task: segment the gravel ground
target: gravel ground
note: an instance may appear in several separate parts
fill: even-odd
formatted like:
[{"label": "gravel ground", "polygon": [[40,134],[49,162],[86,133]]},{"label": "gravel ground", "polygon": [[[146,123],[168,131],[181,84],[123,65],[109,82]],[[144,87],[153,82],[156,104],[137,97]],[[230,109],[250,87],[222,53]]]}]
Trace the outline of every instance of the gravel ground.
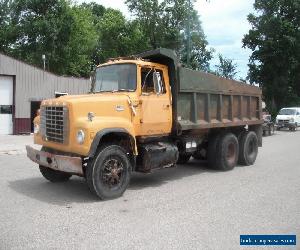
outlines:
[{"label": "gravel ground", "polygon": [[[52,184],[43,179],[34,163],[27,159],[25,154],[21,152],[15,155],[0,154],[0,165],[2,172],[0,179],[0,249],[243,249],[239,244],[239,234],[297,234],[299,239],[300,230],[300,132],[281,131],[270,137],[264,138],[264,147],[260,149],[256,165],[249,167],[237,167],[231,172],[219,172],[208,169],[204,163],[194,161],[176,168],[160,170],[150,175],[134,174],[129,188],[120,199],[102,202],[97,200],[89,191],[83,178],[73,177],[68,183]],[[276,249],[299,249],[299,242],[297,247],[276,247]],[[21,149],[23,141],[17,145]],[[265,247],[262,249],[273,249]]]},{"label": "gravel ground", "polygon": [[36,148],[40,148],[40,146],[36,145],[33,144],[33,135],[0,135],[0,156],[3,155],[14,155],[25,154],[26,152],[25,145],[30,145]]}]

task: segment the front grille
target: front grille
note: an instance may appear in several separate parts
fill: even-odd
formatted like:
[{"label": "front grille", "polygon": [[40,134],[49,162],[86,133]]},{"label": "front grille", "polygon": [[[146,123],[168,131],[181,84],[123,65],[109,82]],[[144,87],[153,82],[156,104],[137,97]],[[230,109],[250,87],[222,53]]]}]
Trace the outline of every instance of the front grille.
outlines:
[{"label": "front grille", "polygon": [[50,141],[65,144],[63,143],[67,143],[68,137],[68,110],[66,107],[60,106],[44,106],[42,107],[41,108],[41,132],[42,136],[45,141]]},{"label": "front grille", "polygon": [[281,124],[288,124],[289,122],[289,120],[278,120],[278,123]]}]

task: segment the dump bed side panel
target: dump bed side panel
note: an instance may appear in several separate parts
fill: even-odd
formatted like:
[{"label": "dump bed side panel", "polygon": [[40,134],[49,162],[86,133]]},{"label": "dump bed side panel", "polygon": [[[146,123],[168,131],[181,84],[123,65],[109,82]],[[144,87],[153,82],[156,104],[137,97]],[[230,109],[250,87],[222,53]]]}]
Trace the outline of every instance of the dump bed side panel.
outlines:
[{"label": "dump bed side panel", "polygon": [[178,70],[179,89],[177,103],[177,118],[182,130],[227,127],[260,124],[262,123],[261,116],[261,90],[257,87],[227,79],[218,77],[204,72],[195,71],[179,67]]}]

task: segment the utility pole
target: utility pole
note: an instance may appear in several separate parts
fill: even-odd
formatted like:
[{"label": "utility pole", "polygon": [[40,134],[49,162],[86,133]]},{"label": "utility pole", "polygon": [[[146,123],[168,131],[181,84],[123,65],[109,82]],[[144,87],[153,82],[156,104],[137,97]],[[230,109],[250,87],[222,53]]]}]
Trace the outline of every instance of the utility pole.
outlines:
[{"label": "utility pole", "polygon": [[190,65],[191,48],[191,0],[188,0],[188,19],[187,36],[187,67],[191,66]]}]

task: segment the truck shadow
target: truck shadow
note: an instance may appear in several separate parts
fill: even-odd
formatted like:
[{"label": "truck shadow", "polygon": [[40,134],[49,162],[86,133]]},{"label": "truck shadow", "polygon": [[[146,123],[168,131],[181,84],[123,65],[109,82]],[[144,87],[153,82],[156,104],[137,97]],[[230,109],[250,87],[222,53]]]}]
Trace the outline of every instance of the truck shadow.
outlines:
[{"label": "truck shadow", "polygon": [[[42,177],[37,177],[17,180],[9,182],[9,187],[18,193],[45,203],[68,207],[71,203],[87,203],[97,202],[101,201],[90,192],[84,179],[77,177],[72,177],[68,182],[62,183],[51,183],[47,181]],[[175,181],[187,177],[195,175],[199,175],[203,173],[211,172],[216,175],[218,172],[208,168],[206,162],[191,161],[184,165],[178,165],[177,167],[158,170],[150,174],[133,173],[130,184],[128,188],[130,190],[137,190],[161,186],[171,181]]]},{"label": "truck shadow", "polygon": [[10,182],[8,186],[18,193],[26,196],[30,198],[38,200],[42,202],[48,203],[61,206],[66,206],[72,203],[81,203],[94,202],[99,201],[89,190],[83,178],[76,177],[72,177],[68,182],[62,183],[52,183],[45,180],[41,175],[41,177],[22,179]]},{"label": "truck shadow", "polygon": [[131,179],[130,186],[127,188],[130,190],[138,190],[143,188],[152,187],[157,187],[165,184],[171,181],[173,181],[187,177],[195,175],[201,175],[199,174],[210,172],[214,174],[218,174],[218,171],[210,169],[206,161],[198,161],[192,160],[187,163],[183,165],[177,165],[176,167],[163,169],[154,171],[150,174],[146,174],[134,173]]}]

